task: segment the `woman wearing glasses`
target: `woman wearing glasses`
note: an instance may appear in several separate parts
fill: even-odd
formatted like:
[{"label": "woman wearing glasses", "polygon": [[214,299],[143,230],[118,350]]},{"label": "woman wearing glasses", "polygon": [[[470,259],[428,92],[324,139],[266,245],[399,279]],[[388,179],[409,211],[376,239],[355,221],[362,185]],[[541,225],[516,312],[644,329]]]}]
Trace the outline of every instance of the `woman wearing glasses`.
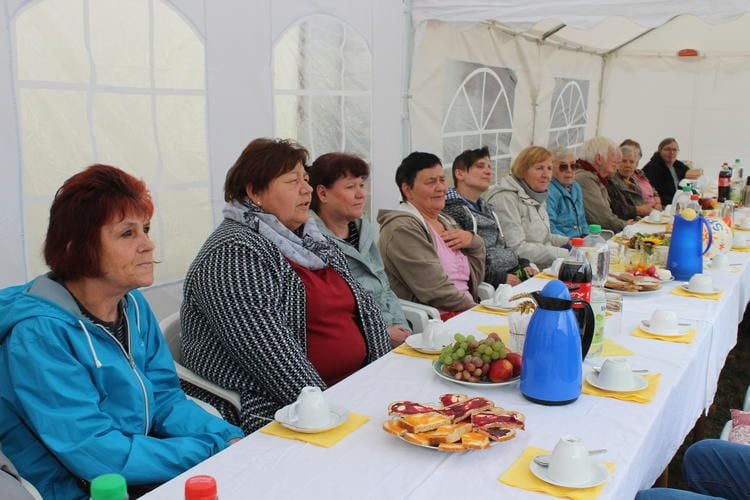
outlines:
[{"label": "woman wearing glasses", "polygon": [[553,177],[548,189],[547,207],[550,223],[550,230],[553,234],[557,234],[572,237],[584,236],[588,234],[588,227],[584,210],[582,192],[580,186],[575,180],[575,157],[572,151],[561,146],[552,150]]},{"label": "woman wearing glasses", "polygon": [[679,181],[686,177],[689,167],[685,164],[677,159],[679,148],[677,141],[672,137],[663,139],[660,143],[657,150],[643,170],[645,174],[654,188],[659,194],[662,205],[666,206],[671,203],[673,197],[678,188]]}]

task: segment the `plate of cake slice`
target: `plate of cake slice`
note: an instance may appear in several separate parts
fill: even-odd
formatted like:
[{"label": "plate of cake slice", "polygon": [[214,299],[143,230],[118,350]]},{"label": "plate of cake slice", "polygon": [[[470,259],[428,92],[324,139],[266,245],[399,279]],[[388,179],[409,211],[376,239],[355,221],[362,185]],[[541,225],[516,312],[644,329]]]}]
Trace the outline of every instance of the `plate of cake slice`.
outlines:
[{"label": "plate of cake slice", "polygon": [[482,397],[470,397],[464,394],[451,394],[440,395],[440,403],[422,403],[406,400],[392,402],[388,408],[389,419],[383,423],[383,429],[403,441],[413,445],[444,452],[463,452],[490,448],[497,443],[513,439],[517,431],[525,429],[525,416],[519,412],[495,406],[494,402]]}]

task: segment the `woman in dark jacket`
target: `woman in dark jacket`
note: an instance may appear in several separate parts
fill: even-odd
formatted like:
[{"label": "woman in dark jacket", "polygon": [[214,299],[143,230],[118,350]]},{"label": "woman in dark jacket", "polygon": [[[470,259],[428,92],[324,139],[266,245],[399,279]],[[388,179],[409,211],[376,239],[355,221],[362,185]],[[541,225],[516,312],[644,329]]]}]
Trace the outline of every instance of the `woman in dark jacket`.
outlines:
[{"label": "woman in dark jacket", "polygon": [[646,176],[655,190],[659,193],[660,199],[663,206],[671,204],[674,195],[678,188],[679,182],[685,177],[689,167],[677,159],[677,155],[679,148],[677,141],[671,137],[663,140],[659,143],[658,150],[654,154],[643,170]]},{"label": "woman in dark jacket", "polygon": [[[343,254],[332,241],[321,234],[316,223],[308,217],[312,191],[304,169],[309,153],[292,141],[256,139],[248,145],[226,176],[224,219],[204,244],[187,273],[181,314],[185,365],[208,380],[240,394],[241,408],[238,422],[247,434],[265,425],[278,409],[294,402],[305,386],[329,387],[388,352],[390,344],[385,324],[371,294],[367,293],[352,275]],[[219,408],[227,418],[238,421],[225,404]],[[191,387],[187,391],[206,397],[199,389]]]}]

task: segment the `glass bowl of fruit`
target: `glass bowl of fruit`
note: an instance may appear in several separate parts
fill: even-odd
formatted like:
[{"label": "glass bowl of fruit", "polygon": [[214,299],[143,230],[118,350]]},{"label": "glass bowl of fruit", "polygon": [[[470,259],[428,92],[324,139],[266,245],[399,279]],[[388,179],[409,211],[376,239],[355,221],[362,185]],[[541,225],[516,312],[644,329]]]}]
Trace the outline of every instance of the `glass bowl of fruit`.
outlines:
[{"label": "glass bowl of fruit", "polygon": [[465,336],[457,332],[454,337],[455,342],[443,348],[439,358],[433,365],[433,369],[438,376],[455,383],[471,386],[501,386],[515,383],[519,380],[522,363],[520,354],[512,351],[505,345],[497,333],[490,333],[486,338],[478,340],[472,335]]}]

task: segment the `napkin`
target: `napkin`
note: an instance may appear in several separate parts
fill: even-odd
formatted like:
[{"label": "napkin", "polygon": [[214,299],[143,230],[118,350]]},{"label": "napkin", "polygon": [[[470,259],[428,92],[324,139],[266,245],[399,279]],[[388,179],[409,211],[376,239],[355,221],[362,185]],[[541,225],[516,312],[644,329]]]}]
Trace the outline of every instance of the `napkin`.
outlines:
[{"label": "napkin", "polygon": [[403,355],[434,360],[438,358],[440,354],[430,354],[422,353],[413,349],[405,343],[403,343],[396,348],[392,352]]},{"label": "napkin", "polygon": [[631,333],[633,336],[638,337],[678,343],[692,343],[693,340],[696,334],[696,328],[691,328],[686,334],[677,336],[669,336],[654,334],[646,332],[637,326]]},{"label": "napkin", "polygon": [[[541,492],[553,496],[563,498],[569,498],[575,500],[593,500],[597,498],[607,483],[593,488],[579,489],[556,486],[545,482],[533,475],[530,469],[530,464],[535,456],[542,454],[550,453],[550,451],[539,448],[531,447],[527,447],[515,463],[508,468],[502,476],[498,480],[502,483],[524,490]],[[605,462],[606,467],[609,469],[611,475],[615,468],[615,464],[610,462]]]},{"label": "napkin", "polygon": [[534,277],[536,278],[548,280],[553,280],[558,279],[558,276],[544,272],[539,272],[541,273],[537,273]]},{"label": "napkin", "polygon": [[701,299],[720,300],[722,297],[724,292],[722,291],[717,292],[708,294],[698,294],[688,291],[678,285],[677,287],[673,288],[671,293],[678,296],[698,298]]},{"label": "napkin", "polygon": [[487,335],[494,332],[498,334],[504,344],[509,345],[509,325],[488,325],[486,326],[477,326],[476,328],[483,333]]},{"label": "napkin", "polygon": [[476,306],[471,309],[472,311],[503,316],[507,316],[511,310],[502,310],[504,311],[489,308],[484,306],[480,304]]},{"label": "napkin", "polygon": [[648,403],[653,399],[657,391],[661,374],[647,374],[643,377],[648,381],[648,386],[644,389],[637,392],[625,393],[613,392],[600,389],[594,387],[584,380],[582,390],[583,394],[605,397],[640,403]]},{"label": "napkin", "polygon": [[296,432],[283,426],[277,422],[273,422],[260,429],[262,433],[279,437],[298,440],[310,443],[319,446],[328,448],[333,446],[345,437],[363,425],[371,419],[367,416],[351,412],[349,412],[349,418],[345,423],[331,430],[314,434],[309,434]]},{"label": "napkin", "polygon": [[626,356],[630,356],[634,354],[634,352],[615,342],[609,339],[605,338],[603,343],[603,347],[600,356],[603,357]]}]

